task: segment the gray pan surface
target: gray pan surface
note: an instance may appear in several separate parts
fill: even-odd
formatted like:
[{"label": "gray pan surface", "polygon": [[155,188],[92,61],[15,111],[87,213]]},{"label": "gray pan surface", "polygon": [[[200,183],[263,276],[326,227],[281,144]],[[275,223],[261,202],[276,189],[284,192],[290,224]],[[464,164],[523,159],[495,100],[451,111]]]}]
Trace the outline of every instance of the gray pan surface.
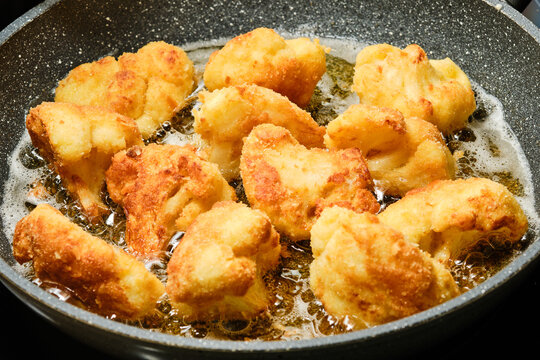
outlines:
[{"label": "gray pan surface", "polygon": [[[540,135],[538,127],[540,63],[540,30],[510,7],[494,1],[339,1],[225,1],[221,2],[187,1],[94,1],[67,0],[63,1],[46,1],[0,32],[0,130],[0,184],[4,183],[8,175],[7,160],[24,130],[24,118],[29,108],[52,98],[51,88],[74,66],[105,56],[135,50],[151,40],[163,40],[178,45],[195,41],[234,36],[260,26],[296,33],[326,37],[343,37],[372,42],[387,42],[401,47],[414,42],[429,50],[429,56],[434,58],[451,57],[473,79],[503,103],[506,119],[520,140],[532,170],[536,197],[539,189]],[[337,336],[291,342],[248,342],[197,340],[150,332],[111,321],[64,303],[33,285],[14,270],[10,241],[1,234],[0,239],[0,278],[5,285],[35,311],[68,333],[110,353],[142,358],[211,357],[235,358],[253,356],[261,357],[312,358],[356,354],[368,358],[386,356],[421,347],[449,336],[489,310],[523,278],[540,253],[538,235],[524,253],[499,273],[466,294],[429,310],[404,319],[367,330]]]}]

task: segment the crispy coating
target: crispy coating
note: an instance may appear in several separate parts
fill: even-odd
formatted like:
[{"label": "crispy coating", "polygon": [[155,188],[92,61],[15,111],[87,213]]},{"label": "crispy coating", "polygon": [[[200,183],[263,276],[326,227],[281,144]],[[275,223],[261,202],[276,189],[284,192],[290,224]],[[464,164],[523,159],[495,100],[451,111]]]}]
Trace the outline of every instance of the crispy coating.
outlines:
[{"label": "crispy coating", "polygon": [[312,118],[310,114],[303,110],[283,96],[269,89],[255,85],[249,85],[245,84],[221,89],[210,92],[203,91],[199,94],[199,98],[202,103],[200,110],[194,110],[194,129],[209,146],[209,160],[218,164],[222,173],[228,181],[239,177],[239,163],[244,137],[248,135],[254,126],[264,123],[270,123],[287,128],[299,142],[309,148],[314,147],[323,147],[324,127],[318,125]]},{"label": "crispy coating", "polygon": [[70,71],[66,78],[60,81],[56,90],[55,101],[107,107],[114,111],[135,119],[144,138],[148,138],[162,123],[171,119],[175,113],[186,105],[186,98],[192,91],[195,85],[193,64],[186,54],[181,48],[160,41],[149,43],[141,48],[135,53],[125,53],[116,60],[114,57],[108,56],[94,62],[80,65]]},{"label": "crispy coating", "polygon": [[112,156],[117,152],[134,145],[142,145],[142,139],[136,124],[132,119],[106,109],[92,106],[81,106],[73,104],[45,102],[30,110],[26,120],[26,126],[34,146],[38,148],[42,156],[47,160],[50,167],[59,174],[64,185],[73,196],[80,201],[83,211],[91,221],[95,221],[107,211],[106,205],[102,202],[100,194],[105,180],[105,172],[111,162]]},{"label": "crispy coating", "polygon": [[36,276],[42,280],[60,284],[73,292],[88,308],[105,316],[115,316],[122,319],[136,319],[154,311],[157,300],[165,293],[164,286],[157,277],[148,271],[143,264],[125,252],[86,232],[75,224],[71,222],[58,211],[48,204],[40,204],[32,212],[17,223],[13,240],[13,250],[15,259],[20,263],[32,261]]},{"label": "crispy coating", "polygon": [[357,147],[365,154],[369,170],[378,187],[388,195],[402,196],[410,190],[425,186],[435,180],[454,179],[456,164],[440,133],[435,125],[415,117],[404,118],[399,111],[387,108],[383,108],[362,104],[356,104],[351,106],[342,114],[328,124],[325,137],[325,144],[330,149],[343,149],[351,147]]},{"label": "crispy coating", "polygon": [[507,241],[512,242],[518,241],[524,234],[528,227],[527,218],[514,197],[503,185],[487,179],[479,178],[468,178],[470,179],[446,180],[436,181],[423,188],[412,190],[404,197],[388,207],[378,215],[381,222],[387,225],[400,230],[408,241],[418,245],[420,249],[428,252],[445,264],[450,259],[457,259],[473,246],[484,240],[495,242]]},{"label": "crispy coating", "polygon": [[295,241],[309,238],[311,227],[324,208],[337,205],[360,212],[367,211],[376,213],[380,206],[371,192],[372,180],[360,150],[353,148],[343,150],[307,149],[296,140],[287,129],[269,124],[263,124],[254,128],[244,142],[240,166],[245,192],[251,206],[263,211],[269,216],[277,230],[285,234]]},{"label": "crispy coating", "polygon": [[142,256],[154,256],[164,249],[173,234],[177,231],[184,231],[199,214],[210,209],[215,202],[225,200],[236,200],[235,191],[221,175],[217,166],[200,158],[193,146],[163,145],[151,144],[145,147],[136,146],[115,155],[109,168],[106,173],[106,183],[111,199],[122,206],[126,215],[126,242],[130,249]]},{"label": "crispy coating", "polygon": [[318,82],[326,71],[326,61],[325,48],[319,44],[318,40],[311,41],[306,38],[285,40],[272,29],[259,28],[231,39],[222,49],[213,53],[210,57],[203,76],[205,85],[210,91],[233,85],[247,84],[256,84],[273,90],[287,97],[299,106],[304,107],[308,104]]},{"label": "crispy coating", "polygon": [[167,268],[168,277],[166,289],[174,307],[178,309],[180,315],[190,320],[241,319],[248,319],[257,315],[268,307],[270,300],[262,276],[268,271],[276,267],[279,261],[280,251],[279,235],[274,229],[267,216],[257,210],[251,209],[244,204],[228,201],[215,204],[211,210],[198,216],[186,232],[173,254]]},{"label": "crispy coating", "polygon": [[421,47],[413,43],[403,50],[387,44],[379,44],[366,47],[357,54],[353,86],[353,90],[358,94],[361,103],[397,109],[406,117],[417,117],[435,124],[445,135],[458,130],[466,126],[468,117],[472,114],[476,107],[474,95],[469,80],[463,71],[453,62],[448,58],[441,60],[428,60],[427,55]]},{"label": "crispy coating", "polygon": [[438,262],[406,240],[400,232],[380,223],[375,215],[367,213],[359,214],[344,208],[334,207],[325,209],[311,230],[311,242],[314,258],[310,268],[310,284],[315,295],[320,299],[328,313],[339,318],[348,317],[357,328],[369,327],[402,318],[427,309],[459,295],[459,290],[451,274]]}]

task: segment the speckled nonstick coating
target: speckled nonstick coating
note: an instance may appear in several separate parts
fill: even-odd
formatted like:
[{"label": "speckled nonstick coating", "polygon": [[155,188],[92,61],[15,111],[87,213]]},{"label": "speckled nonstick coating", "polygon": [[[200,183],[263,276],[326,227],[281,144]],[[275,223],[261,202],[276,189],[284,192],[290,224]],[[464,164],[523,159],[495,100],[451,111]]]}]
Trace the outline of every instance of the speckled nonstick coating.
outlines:
[{"label": "speckled nonstick coating", "polygon": [[[117,55],[125,51],[132,51],[153,40],[162,40],[178,45],[196,41],[235,36],[261,26],[309,35],[352,38],[370,42],[386,42],[402,47],[410,43],[419,43],[434,58],[451,57],[473,79],[503,102],[506,119],[520,140],[532,168],[536,198],[539,190],[540,133],[538,128],[540,63],[540,30],[506,4],[493,1],[425,1],[422,6],[419,1],[270,1],[181,1],[163,0],[147,1],[51,0],[43,3],[20,18],[0,33],[0,183],[4,183],[8,175],[7,160],[24,130],[24,118],[29,108],[53,97],[52,90],[71,68],[80,63],[95,60],[105,55]],[[324,358],[353,354],[359,358],[387,357],[443,339],[490,309],[522,279],[540,253],[538,237],[515,261],[479,286],[459,297],[434,308],[404,319],[362,331],[312,340],[267,342],[217,341],[186,338],[147,331],[108,320],[65,303],[33,285],[14,270],[10,241],[1,234],[0,239],[0,278],[7,287],[36,311],[68,333],[107,352],[132,358],[243,358],[247,357]]]}]

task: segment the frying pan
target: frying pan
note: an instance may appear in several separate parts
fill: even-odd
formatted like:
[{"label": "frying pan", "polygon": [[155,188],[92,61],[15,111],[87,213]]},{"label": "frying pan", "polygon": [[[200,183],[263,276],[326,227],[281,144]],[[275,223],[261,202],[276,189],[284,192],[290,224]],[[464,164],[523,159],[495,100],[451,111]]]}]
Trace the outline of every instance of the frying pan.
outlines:
[{"label": "frying pan", "polygon": [[[537,122],[540,111],[538,84],[540,77],[540,30],[503,2],[490,1],[426,1],[420,5],[418,1],[346,1],[334,2],[294,1],[201,1],[161,0],[149,1],[49,0],[34,8],[0,33],[0,130],[0,184],[4,184],[9,174],[7,162],[24,129],[24,118],[29,108],[52,98],[51,88],[75,65],[105,56],[135,50],[150,41],[162,40],[179,45],[196,41],[235,36],[260,26],[310,36],[352,38],[373,43],[386,42],[402,47],[414,42],[429,50],[428,56],[435,58],[451,57],[473,79],[502,102],[507,120],[521,143],[532,170],[536,198],[539,190],[540,135]],[[63,302],[35,286],[14,270],[10,240],[0,233],[0,279],[7,288],[33,310],[66,333],[104,352],[123,357],[154,359],[169,358],[319,358],[355,356],[365,358],[393,357],[438,344],[452,345],[445,342],[487,315],[494,316],[493,309],[515,291],[536,265],[540,252],[540,242],[535,232],[534,240],[520,256],[502,270],[480,285],[457,298],[411,317],[362,331],[312,340],[267,342],[216,341],[184,338],[152,332],[111,321]]]}]

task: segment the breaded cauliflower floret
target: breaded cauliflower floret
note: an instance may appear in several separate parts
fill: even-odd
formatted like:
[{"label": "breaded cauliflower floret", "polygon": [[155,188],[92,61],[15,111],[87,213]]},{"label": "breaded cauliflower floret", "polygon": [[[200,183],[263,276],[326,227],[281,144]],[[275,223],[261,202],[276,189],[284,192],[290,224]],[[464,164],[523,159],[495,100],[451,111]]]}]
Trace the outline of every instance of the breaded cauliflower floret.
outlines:
[{"label": "breaded cauliflower floret", "polygon": [[466,126],[467,120],[476,108],[475,98],[469,80],[463,71],[453,62],[448,58],[441,60],[429,60],[421,47],[415,44],[409,45],[403,50],[387,44],[379,44],[366,47],[357,54],[353,86],[353,90],[358,94],[361,103],[397,109],[406,117],[418,117],[434,124],[445,134],[449,134]]},{"label": "breaded cauliflower floret", "polygon": [[410,191],[405,197],[390,205],[382,212],[378,216],[381,222],[401,231],[407,240],[415,244],[445,264],[450,259],[456,259],[482,240],[515,242],[519,240],[527,230],[528,226],[527,218],[514,197],[503,185],[487,179],[479,178],[468,178],[470,179],[446,180],[436,181],[426,187]]},{"label": "breaded cauliflower floret", "polygon": [[294,241],[308,239],[311,227],[324,208],[337,205],[360,212],[367,211],[376,213],[380,206],[371,192],[372,180],[360,150],[353,148],[344,150],[308,149],[303,146],[284,128],[269,124],[263,124],[254,128],[244,142],[240,167],[245,193],[252,207],[262,210],[269,216],[277,230],[284,233]]},{"label": "breaded cauliflower floret", "polygon": [[106,316],[115,316],[121,319],[137,319],[154,311],[157,300],[165,293],[164,286],[157,277],[148,271],[143,264],[120,249],[104,241],[89,234],[66,218],[57,210],[47,204],[40,204],[32,212],[17,223],[13,241],[13,251],[15,259],[20,263],[32,261],[36,277],[42,280],[57,283],[69,289],[91,310]]},{"label": "breaded cauliflower floret", "polygon": [[142,139],[136,124],[132,119],[103,108],[62,103],[54,103],[46,102],[30,110],[26,120],[26,126],[34,146],[38,148],[43,157],[48,161],[50,167],[59,174],[64,185],[73,196],[80,201],[83,210],[90,220],[94,221],[107,211],[106,205],[102,202],[100,194],[105,180],[105,172],[109,165],[114,154],[133,145],[143,145]]},{"label": "breaded cauliflower floret", "polygon": [[449,271],[423,251],[406,240],[400,232],[380,223],[375,215],[367,213],[359,214],[344,208],[334,207],[325,209],[311,230],[311,243],[314,259],[310,268],[310,285],[315,295],[323,304],[328,313],[339,318],[348,316],[357,328],[364,328],[392,321],[427,309],[459,295],[459,290]]},{"label": "breaded cauliflower floret", "polygon": [[55,102],[68,102],[77,104],[102,106],[135,119],[144,138],[148,138],[162,123],[171,119],[175,113],[186,105],[186,98],[192,91],[194,87],[194,67],[192,62],[181,48],[160,41],[150,43],[142,47],[135,53],[125,53],[116,60],[110,56],[105,57],[97,61],[80,65],[73,69],[66,78],[60,81],[56,91]]},{"label": "breaded cauliflower floret", "polygon": [[136,146],[115,155],[109,168],[106,173],[107,188],[112,200],[123,207],[127,219],[126,226],[126,242],[130,249],[142,256],[154,256],[165,247],[173,234],[177,231],[184,231],[199,214],[210,209],[215,202],[236,199],[235,191],[222,176],[217,166],[199,157],[192,146],[164,145],[151,144],[145,147]]},{"label": "breaded cauliflower floret", "polygon": [[307,112],[303,110],[283,96],[269,89],[255,85],[238,85],[208,92],[204,91],[199,94],[199,98],[202,103],[200,110],[194,110],[194,129],[209,146],[209,160],[218,164],[222,173],[228,181],[239,177],[239,163],[244,137],[248,135],[254,126],[264,123],[270,123],[287,128],[298,141],[309,148],[323,146],[324,127],[318,125]]},{"label": "breaded cauliflower floret", "polygon": [[251,209],[243,204],[228,201],[215,204],[211,210],[197,217],[185,234],[170,260],[167,270],[168,276],[166,289],[174,307],[178,309],[179,314],[189,320],[246,319],[252,318],[267,308],[270,301],[262,276],[268,271],[276,267],[279,261],[280,251],[279,236],[266,216],[260,211]]},{"label": "breaded cauliflower floret", "polygon": [[316,85],[326,70],[326,61],[325,48],[319,44],[318,40],[311,41],[306,38],[285,40],[272,29],[258,28],[250,32],[238,36],[232,39],[221,49],[213,53],[205,67],[204,78],[205,85],[210,91],[233,85],[248,84],[254,84],[269,88],[287,97],[299,106],[304,108],[309,102]]},{"label": "breaded cauliflower floret", "polygon": [[378,187],[387,194],[397,196],[402,196],[410,190],[428,185],[431,181],[446,179],[453,179],[455,175],[455,161],[435,125],[415,117],[404,118],[400,112],[396,110],[361,104],[356,104],[351,106],[342,114],[328,124],[325,139],[326,146],[330,149],[343,149],[351,147],[357,147],[365,154],[369,170]]}]

